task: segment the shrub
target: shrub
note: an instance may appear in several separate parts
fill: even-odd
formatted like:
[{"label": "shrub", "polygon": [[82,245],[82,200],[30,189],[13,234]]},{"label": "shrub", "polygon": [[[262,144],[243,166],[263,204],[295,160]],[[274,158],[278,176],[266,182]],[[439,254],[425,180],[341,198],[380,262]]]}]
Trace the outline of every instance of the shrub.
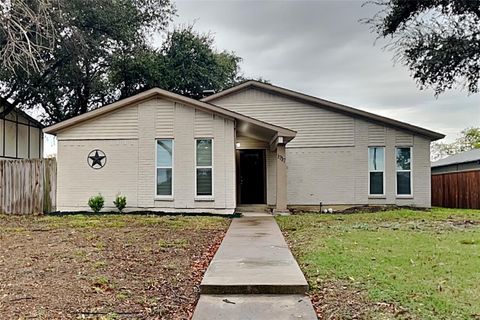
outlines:
[{"label": "shrub", "polygon": [[121,213],[124,208],[125,208],[127,203],[126,196],[117,195],[115,201],[113,201],[114,204],[119,211]]},{"label": "shrub", "polygon": [[93,196],[89,199],[88,204],[94,213],[97,213],[101,211],[104,205],[104,197],[100,194],[96,196]]}]

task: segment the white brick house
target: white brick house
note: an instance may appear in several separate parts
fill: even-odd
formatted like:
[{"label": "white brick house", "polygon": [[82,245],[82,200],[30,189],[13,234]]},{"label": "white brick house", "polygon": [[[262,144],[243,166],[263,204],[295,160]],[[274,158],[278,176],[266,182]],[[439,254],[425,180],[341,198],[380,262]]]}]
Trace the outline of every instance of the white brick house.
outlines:
[{"label": "white brick house", "polygon": [[[318,206],[319,202],[329,205],[393,204],[430,207],[430,170],[429,151],[430,141],[444,137],[438,133],[366,112],[274,86],[250,81],[198,101],[159,89],[153,89],[46,128],[44,132],[58,135],[58,210],[85,210],[89,196],[101,193],[109,206],[117,193],[127,196],[128,210],[154,210],[172,212],[203,212],[232,213],[238,205],[259,204],[281,211],[297,206]],[[99,164],[91,165],[97,149],[102,157]]]}]

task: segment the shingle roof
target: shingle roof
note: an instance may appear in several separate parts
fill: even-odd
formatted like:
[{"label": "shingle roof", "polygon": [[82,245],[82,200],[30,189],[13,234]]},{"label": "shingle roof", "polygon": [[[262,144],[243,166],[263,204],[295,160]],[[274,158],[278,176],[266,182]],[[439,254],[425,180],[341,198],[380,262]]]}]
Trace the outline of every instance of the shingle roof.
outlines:
[{"label": "shingle roof", "polygon": [[480,161],[480,149],[472,149],[472,150],[449,156],[446,158],[433,162],[432,162],[431,166],[433,167],[437,167],[450,165],[469,162]]},{"label": "shingle roof", "polygon": [[276,93],[294,99],[304,102],[313,104],[323,108],[328,108],[332,110],[353,116],[355,116],[378,122],[409,131],[426,137],[433,141],[444,138],[443,134],[400,121],[385,117],[348,106],[322,99],[284,88],[273,85],[260,82],[253,80],[249,80],[242,83],[204,98],[200,101],[215,103],[214,100],[252,87],[258,89]]}]

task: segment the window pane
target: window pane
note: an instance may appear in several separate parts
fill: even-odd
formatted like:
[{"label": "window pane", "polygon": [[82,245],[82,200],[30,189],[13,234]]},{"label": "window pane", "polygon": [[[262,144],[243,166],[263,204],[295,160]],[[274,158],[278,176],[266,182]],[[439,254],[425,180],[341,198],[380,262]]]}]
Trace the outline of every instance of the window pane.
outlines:
[{"label": "window pane", "polygon": [[384,169],[384,148],[382,147],[370,147],[369,150],[369,170],[372,171],[383,171]]},{"label": "window pane", "polygon": [[171,140],[157,140],[157,167],[171,167],[172,165],[172,157],[173,151],[172,147],[173,145],[173,141]]},{"label": "window pane", "polygon": [[168,168],[161,168],[157,169],[157,195],[172,195],[172,169]]},{"label": "window pane", "polygon": [[208,168],[204,168],[200,169],[197,169],[197,195],[212,195],[212,169]]},{"label": "window pane", "polygon": [[211,166],[212,164],[212,141],[211,139],[205,140],[198,140],[196,141],[197,145],[197,166]]},{"label": "window pane", "polygon": [[400,195],[410,195],[411,193],[411,173],[409,172],[397,172],[397,194]]},{"label": "window pane", "polygon": [[396,151],[396,166],[397,170],[410,170],[411,159],[410,148],[397,148]]},{"label": "window pane", "polygon": [[370,172],[370,194],[373,195],[382,195],[384,194],[383,189],[383,172]]}]

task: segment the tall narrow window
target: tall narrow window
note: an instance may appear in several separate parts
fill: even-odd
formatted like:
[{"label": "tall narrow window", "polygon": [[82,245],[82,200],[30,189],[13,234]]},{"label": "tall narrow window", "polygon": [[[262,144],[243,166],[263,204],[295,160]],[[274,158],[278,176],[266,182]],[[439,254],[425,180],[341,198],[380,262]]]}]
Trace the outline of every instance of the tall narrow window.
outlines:
[{"label": "tall narrow window", "polygon": [[368,159],[369,171],[369,195],[377,196],[384,195],[384,170],[385,166],[384,161],[384,147],[369,147],[369,155]]},{"label": "tall narrow window", "polygon": [[172,196],[172,190],[173,168],[173,139],[158,139],[156,145],[156,150],[157,154],[156,159],[156,196]]},{"label": "tall narrow window", "polygon": [[411,147],[400,147],[396,149],[396,185],[397,195],[404,196],[408,196],[412,195],[412,181],[411,158]]},{"label": "tall narrow window", "polygon": [[213,139],[197,139],[196,142],[196,195],[201,197],[205,197],[212,196],[213,194]]}]

